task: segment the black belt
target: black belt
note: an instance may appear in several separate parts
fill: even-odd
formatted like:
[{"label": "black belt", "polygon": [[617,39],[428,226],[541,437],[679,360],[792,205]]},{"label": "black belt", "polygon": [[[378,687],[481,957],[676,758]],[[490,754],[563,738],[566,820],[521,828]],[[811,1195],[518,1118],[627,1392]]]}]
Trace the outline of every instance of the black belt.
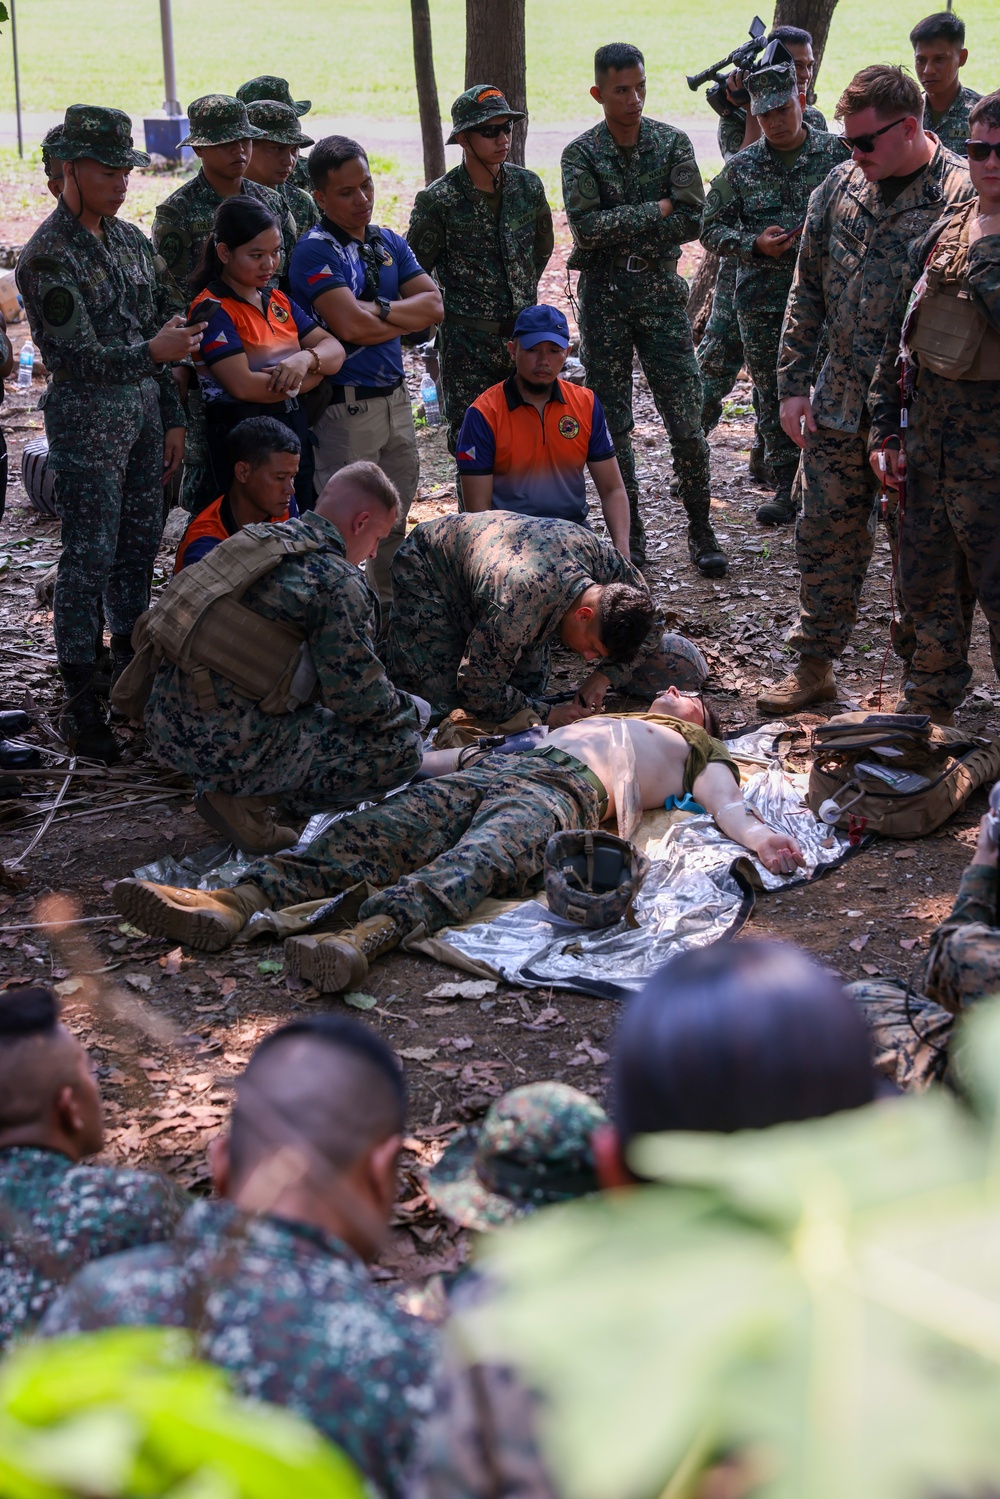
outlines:
[{"label": "black belt", "polygon": [[[388,397],[403,385],[402,376],[392,384],[387,386],[375,387],[332,385],[332,392],[331,403],[336,404],[353,404],[358,401],[373,399],[379,397]],[[350,397],[346,392],[351,392]]]},{"label": "black belt", "polygon": [[512,316],[496,321],[492,321],[458,314],[445,310],[445,322],[473,328],[476,330],[497,335],[508,339],[512,337],[516,318]]},{"label": "black belt", "polygon": [[611,263],[613,269],[624,270],[630,273],[643,273],[650,270],[665,267],[677,269],[678,257],[652,257],[629,253],[616,256]]}]

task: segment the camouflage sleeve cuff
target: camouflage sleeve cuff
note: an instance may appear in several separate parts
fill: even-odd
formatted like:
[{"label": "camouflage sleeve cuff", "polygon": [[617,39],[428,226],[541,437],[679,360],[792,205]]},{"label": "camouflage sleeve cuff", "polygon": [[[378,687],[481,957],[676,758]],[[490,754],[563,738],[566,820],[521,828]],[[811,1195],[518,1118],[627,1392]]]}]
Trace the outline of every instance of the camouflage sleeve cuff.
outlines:
[{"label": "camouflage sleeve cuff", "polygon": [[812,373],[811,369],[800,371],[794,368],[783,370],[779,367],[777,375],[777,391],[779,400],[794,397],[810,397],[812,389]]},{"label": "camouflage sleeve cuff", "polygon": [[997,923],[998,870],[993,866],[970,864],[963,873],[957,895],[949,921],[965,924],[981,923],[994,927]]}]

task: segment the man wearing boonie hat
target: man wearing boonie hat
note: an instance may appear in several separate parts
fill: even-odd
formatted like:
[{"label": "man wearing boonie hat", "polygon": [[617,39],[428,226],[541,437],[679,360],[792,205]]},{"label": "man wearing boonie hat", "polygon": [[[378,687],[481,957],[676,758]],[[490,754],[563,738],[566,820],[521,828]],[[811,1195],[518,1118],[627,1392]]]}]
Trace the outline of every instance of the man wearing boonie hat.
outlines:
[{"label": "man wearing boonie hat", "polygon": [[523,111],[511,109],[501,89],[489,84],[475,84],[457,98],[452,107],[452,130],[447,143],[462,145],[464,161],[416,195],[406,237],[411,249],[426,272],[433,274],[443,290],[445,317],[438,334],[449,451],[455,454],[458,435],[467,407],[487,388],[506,378],[512,370],[508,344],[517,314],[537,301],[538,280],[553,251],[552,217],[541,180],[533,171],[508,163],[513,123],[526,117]]},{"label": "man wearing boonie hat", "polygon": [[111,763],[120,757],[94,684],[102,595],[117,669],[131,659],[131,629],[149,604],[149,586],[163,523],[163,487],[177,469],[183,452],[185,418],[169,366],[196,350],[200,338],[173,317],[147,239],[138,227],[118,221],[133,167],[149,165],[149,156],[133,148],[130,117],[117,109],[76,104],[67,109],[61,134],[47,144],[64,166],[62,193],[54,210],[32,236],[19,257],[16,276],[34,340],[52,380],[43,398],[48,455],[62,527],[62,546],[54,592],[54,635],[67,698],[59,729],[74,752]]},{"label": "man wearing boonie hat", "polygon": [[[200,261],[205,242],[212,230],[216,210],[223,199],[241,194],[257,199],[277,218],[282,234],[285,269],[297,237],[294,219],[282,195],[244,176],[255,139],[263,133],[248,118],[245,104],[233,97],[215,94],[195,99],[188,109],[189,135],[179,144],[190,146],[201,161],[200,171],[157,206],[152,228],[153,246],[164,265],[164,277],[175,311],[186,313],[191,300],[188,279]],[[206,448],[204,412],[197,382],[186,369],[188,422],[181,504],[194,515],[218,497]]]},{"label": "man wearing boonie hat", "polygon": [[318,222],[319,212],[311,193],[294,185],[292,180],[300,147],[314,145],[314,140],[301,130],[295,110],[290,106],[271,100],[259,100],[247,105],[248,118],[262,133],[255,141],[251,157],[246,170],[247,178],[280,193],[292,214],[299,236]]},{"label": "man wearing boonie hat", "polygon": [[[292,108],[298,118],[310,113],[312,106],[312,100],[293,100],[287,79],[272,75],[260,75],[240,86],[236,93],[236,98],[248,106],[257,101],[274,101]],[[289,182],[311,195],[311,184],[305,159],[300,156],[293,169]]]},{"label": "man wearing boonie hat", "polygon": [[593,1098],[561,1082],[540,1082],[518,1087],[492,1104],[480,1126],[462,1129],[452,1138],[439,1162],[427,1173],[426,1190],[440,1211],[464,1227],[485,1233],[550,1204],[569,1201],[599,1190],[591,1142],[592,1133],[608,1123],[606,1113]]}]

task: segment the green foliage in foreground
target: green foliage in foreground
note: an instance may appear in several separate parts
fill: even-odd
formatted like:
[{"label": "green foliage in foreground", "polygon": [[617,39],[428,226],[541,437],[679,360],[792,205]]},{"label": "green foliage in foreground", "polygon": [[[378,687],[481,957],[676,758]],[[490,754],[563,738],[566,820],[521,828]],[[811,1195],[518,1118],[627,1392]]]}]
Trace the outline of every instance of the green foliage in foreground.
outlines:
[{"label": "green foliage in foreground", "polygon": [[977,1109],[975,1118],[945,1092],[900,1099],[820,1121],[733,1136],[663,1135],[637,1142],[634,1166],[662,1184],[550,1210],[490,1242],[486,1264],[507,1288],[494,1305],[469,1315],[458,1331],[474,1357],[499,1356],[516,1362],[547,1399],[545,1447],[567,1499],[680,1499],[722,1455],[741,1454],[750,1472],[749,1490],[768,1499],[897,1499],[996,1492],[1000,1476],[1000,1010],[992,1003],[967,1022],[960,1059]]},{"label": "green foliage in foreground", "polygon": [[0,1499],[155,1499],[364,1499],[366,1490],[354,1464],[291,1412],[235,1398],[222,1371],[193,1361],[188,1334],[156,1329],[117,1329],[92,1335],[23,1346],[0,1367]]}]

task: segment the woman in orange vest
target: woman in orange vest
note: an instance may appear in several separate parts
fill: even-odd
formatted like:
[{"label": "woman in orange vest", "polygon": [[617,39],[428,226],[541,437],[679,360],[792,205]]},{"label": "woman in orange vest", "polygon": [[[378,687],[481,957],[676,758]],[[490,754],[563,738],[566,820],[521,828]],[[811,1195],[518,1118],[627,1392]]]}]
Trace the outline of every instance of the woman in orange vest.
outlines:
[{"label": "woman in orange vest", "polygon": [[[312,447],[307,414],[299,398],[341,368],[346,355],[340,342],[279,290],[269,285],[281,266],[281,235],[277,219],[257,201],[238,194],[220,204],[200,264],[190,280],[194,294],[191,315],[200,307],[199,322],[208,319],[195,365],[206,412],[207,438],[216,486],[220,493],[226,492],[232,477],[227,456],[227,436],[235,425],[251,416],[274,416],[294,431],[301,441],[302,455],[294,493],[300,512],[314,506]],[[206,299],[218,304],[206,309]]]}]

